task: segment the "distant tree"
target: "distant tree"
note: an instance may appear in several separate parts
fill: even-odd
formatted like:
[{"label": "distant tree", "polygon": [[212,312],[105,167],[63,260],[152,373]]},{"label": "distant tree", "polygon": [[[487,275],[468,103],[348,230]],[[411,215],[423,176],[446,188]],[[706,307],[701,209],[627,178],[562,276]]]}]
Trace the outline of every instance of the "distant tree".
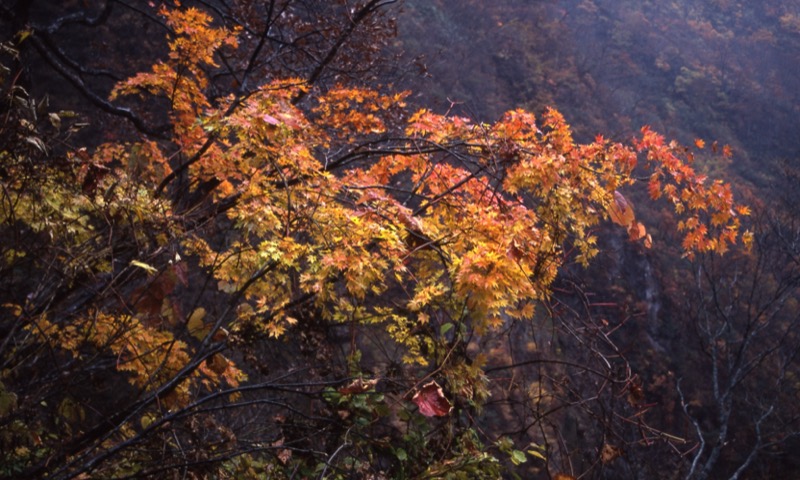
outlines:
[{"label": "distant tree", "polygon": [[758,216],[752,251],[723,258],[701,256],[693,266],[694,282],[683,285],[683,301],[679,304],[686,317],[675,320],[691,324],[701,356],[693,357],[694,368],[687,370],[679,384],[683,409],[690,420],[699,443],[690,457],[691,461],[686,478],[766,478],[788,474],[783,465],[790,445],[794,445],[800,432],[800,413],[794,400],[799,392],[797,378],[800,373],[800,338],[797,333],[800,317],[797,306],[800,299],[800,230],[798,226],[796,204],[786,214],[776,201],[777,208],[763,209]]}]

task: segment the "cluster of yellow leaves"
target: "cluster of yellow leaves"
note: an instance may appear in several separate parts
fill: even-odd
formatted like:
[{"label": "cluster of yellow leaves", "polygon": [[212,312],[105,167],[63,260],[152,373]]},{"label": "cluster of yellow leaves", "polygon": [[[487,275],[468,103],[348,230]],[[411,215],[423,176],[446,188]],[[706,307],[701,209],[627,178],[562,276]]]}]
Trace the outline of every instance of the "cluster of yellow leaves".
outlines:
[{"label": "cluster of yellow leaves", "polygon": [[[76,358],[94,353],[86,349],[87,345],[114,355],[117,370],[128,373],[131,385],[146,391],[152,391],[174,378],[191,360],[191,348],[184,342],[175,338],[173,334],[167,330],[145,325],[135,317],[95,312],[89,316],[61,325],[52,322],[44,316],[30,323],[27,329],[42,341],[62,350],[69,352]],[[202,364],[199,370],[191,376],[199,380],[208,388],[216,387],[224,380],[228,386],[237,386],[245,377],[230,361],[220,354],[216,354]],[[164,400],[167,407],[185,405],[192,394],[193,381],[189,379],[183,382]]]},{"label": "cluster of yellow leaves", "polygon": [[[151,390],[169,380],[188,363],[189,357],[185,343],[174,338],[169,332],[147,327],[133,317],[123,315],[117,316],[97,312],[92,315],[61,326],[43,317],[32,323],[28,329],[42,340],[54,346],[67,351],[76,357],[90,353],[83,349],[87,343],[100,349],[109,351],[115,356],[117,369],[131,374],[129,380],[131,384],[142,389]],[[185,400],[189,390],[185,386],[178,389],[178,398],[174,400]]]}]

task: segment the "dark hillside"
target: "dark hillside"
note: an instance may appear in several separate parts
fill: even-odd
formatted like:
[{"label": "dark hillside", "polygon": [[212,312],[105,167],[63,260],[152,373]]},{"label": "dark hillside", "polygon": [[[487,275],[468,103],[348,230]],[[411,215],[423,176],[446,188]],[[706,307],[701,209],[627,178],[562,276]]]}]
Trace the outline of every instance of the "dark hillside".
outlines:
[{"label": "dark hillside", "polygon": [[[591,138],[598,133],[626,139],[646,124],[694,148],[695,139],[703,139],[707,146],[695,156],[709,176],[727,178],[757,211],[751,220],[759,240],[755,260],[733,255],[720,262],[712,258],[674,260],[678,238],[668,232],[676,225],[663,204],[649,204],[645,191],[629,192],[658,245],[648,252],[620,242],[606,246],[600,261],[572,273],[601,305],[593,314],[621,322],[614,336],[643,381],[648,401],[656,407],[644,417],[681,437],[705,441],[695,464],[685,463],[689,478],[788,478],[798,474],[791,442],[780,448],[777,439],[790,438],[798,431],[795,382],[785,380],[788,371],[797,371],[797,342],[791,333],[798,317],[796,226],[800,220],[796,204],[800,153],[800,1],[689,0],[674,2],[612,0],[570,0],[555,2],[442,0],[409,2],[399,24],[402,46],[425,59],[429,76],[414,83],[421,100],[489,121],[519,105],[536,112],[555,104],[573,124],[579,138]],[[714,391],[715,382],[736,381],[735,389]],[[722,435],[734,440],[723,450],[711,446]],[[745,378],[736,379],[748,362],[760,362]],[[730,160],[717,153],[728,144],[734,153]],[[697,450],[684,453],[690,461]],[[739,349],[734,357],[726,347]]]},{"label": "dark hillside", "polygon": [[732,170],[739,176],[764,186],[776,172],[776,161],[796,157],[800,149],[797,133],[800,122],[800,8],[795,1],[742,2],[738,1],[705,1],[657,2],[594,0],[549,2],[442,0],[426,2],[410,1],[399,23],[402,45],[409,53],[424,56],[430,76],[418,89],[427,98],[446,106],[450,101],[462,104],[465,111],[488,121],[510,108],[524,106],[535,111],[549,104],[560,108],[578,131],[589,137],[601,132],[627,138],[646,124],[689,145],[696,137],[733,146],[737,154]]}]

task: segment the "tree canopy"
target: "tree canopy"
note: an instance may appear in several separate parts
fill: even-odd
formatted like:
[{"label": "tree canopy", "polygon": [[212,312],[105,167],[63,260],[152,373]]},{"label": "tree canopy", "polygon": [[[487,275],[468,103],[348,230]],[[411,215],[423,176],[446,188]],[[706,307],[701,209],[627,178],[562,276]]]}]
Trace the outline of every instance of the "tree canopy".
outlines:
[{"label": "tree canopy", "polygon": [[[106,102],[131,105],[129,118],[155,118],[168,127],[83,147],[68,140],[79,127],[68,112],[46,112],[8,72],[4,77],[0,186],[3,285],[0,390],[0,475],[16,478],[136,478],[179,472],[196,477],[250,478],[254,475],[313,478],[494,478],[531,458],[545,460],[552,473],[568,479],[568,462],[550,457],[559,441],[542,427],[536,441],[522,446],[476,421],[503,383],[489,374],[508,368],[481,349],[485,340],[522,322],[535,332],[551,326],[554,283],[566,264],[588,265],[599,253],[600,226],[614,224],[638,248],[660,248],[625,193],[637,184],[646,185],[651,200],[675,211],[685,256],[724,254],[736,242],[752,240],[740,223],[750,210],[736,203],[729,185],[695,171],[692,155],[706,145],[681,146],[646,127],[628,145],[597,137],[592,143],[577,143],[565,118],[552,107],[540,115],[513,109],[492,124],[407,106],[408,92],[335,79],[319,86],[317,70],[275,70],[258,85],[251,74],[261,47],[243,25],[228,26],[211,12],[192,6],[158,9],[168,32],[166,53],[148,69],[116,83]],[[619,419],[632,422],[638,410],[636,379],[591,346],[611,330],[607,326],[576,333],[588,350],[551,361],[553,372],[572,362],[599,382],[598,392],[634,398],[620,407]],[[526,393],[540,420],[550,414],[542,399],[562,394],[543,382]],[[598,458],[605,464],[622,454],[616,438],[603,439]],[[642,435],[668,443],[675,439],[653,428]],[[232,87],[221,92],[219,74],[233,71]],[[390,2],[372,1],[355,10],[365,14]],[[531,364],[541,359],[536,338],[531,336]],[[576,359],[588,351],[597,363],[584,365]]]}]

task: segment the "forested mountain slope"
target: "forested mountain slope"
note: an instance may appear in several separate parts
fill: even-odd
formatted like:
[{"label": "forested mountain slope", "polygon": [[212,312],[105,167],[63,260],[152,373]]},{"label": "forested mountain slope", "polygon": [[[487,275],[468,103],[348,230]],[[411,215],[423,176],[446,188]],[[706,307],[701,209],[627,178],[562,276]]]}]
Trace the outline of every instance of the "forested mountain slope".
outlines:
[{"label": "forested mountain slope", "polygon": [[[773,439],[791,437],[797,429],[791,397],[798,386],[785,369],[794,362],[797,345],[792,333],[798,315],[797,288],[792,271],[796,268],[800,146],[800,3],[792,1],[743,2],[737,1],[519,1],[482,2],[466,1],[409,2],[399,24],[400,44],[426,66],[427,77],[414,79],[421,100],[487,120],[519,104],[535,112],[547,105],[556,105],[574,125],[578,138],[590,138],[599,133],[627,139],[647,124],[690,146],[702,140],[706,148],[695,155],[702,171],[728,179],[758,212],[754,220],[762,239],[756,263],[740,263],[735,257],[722,261],[674,261],[675,240],[665,227],[675,224],[662,204],[643,203],[645,192],[630,192],[643,219],[662,242],[647,252],[633,250],[623,243],[614,244],[590,270],[576,273],[585,289],[621,310],[598,308],[596,315],[636,318],[615,334],[621,343],[629,345],[629,358],[644,380],[649,399],[659,406],[651,414],[689,437],[698,425],[709,445],[727,428],[731,443],[720,464],[702,474],[710,446],[693,466],[692,474],[722,478],[736,474],[742,464],[752,465],[753,439],[762,414],[783,409],[782,418],[773,424]],[[768,357],[773,348],[783,351],[771,360],[777,371],[759,363],[745,387],[728,392],[739,403],[734,409],[723,405],[729,399],[722,385],[748,364],[741,359]],[[759,459],[775,469],[741,474],[748,478],[794,475],[791,443],[783,458],[762,445]],[[715,348],[714,343],[735,346],[736,357]],[[728,145],[735,154],[730,158],[714,154]],[[692,417],[704,420],[681,428],[680,422]],[[716,303],[716,313],[708,311],[708,302]],[[679,377],[686,397],[678,394]],[[682,412],[681,401],[693,406]],[[771,324],[758,332],[757,323]]]},{"label": "forested mountain slope", "polygon": [[536,109],[550,104],[559,107],[584,135],[593,136],[598,132],[626,137],[647,124],[687,144],[699,137],[737,148],[736,173],[752,179],[763,173],[763,164],[798,155],[797,129],[800,116],[800,11],[796,1],[743,2],[739,1],[614,1],[594,0],[481,2],[444,0],[427,2],[407,1],[407,11],[399,20],[400,40],[407,53],[422,55],[430,76],[419,90],[426,98],[463,103],[468,111],[483,119],[493,119],[506,110],[520,105]]}]

